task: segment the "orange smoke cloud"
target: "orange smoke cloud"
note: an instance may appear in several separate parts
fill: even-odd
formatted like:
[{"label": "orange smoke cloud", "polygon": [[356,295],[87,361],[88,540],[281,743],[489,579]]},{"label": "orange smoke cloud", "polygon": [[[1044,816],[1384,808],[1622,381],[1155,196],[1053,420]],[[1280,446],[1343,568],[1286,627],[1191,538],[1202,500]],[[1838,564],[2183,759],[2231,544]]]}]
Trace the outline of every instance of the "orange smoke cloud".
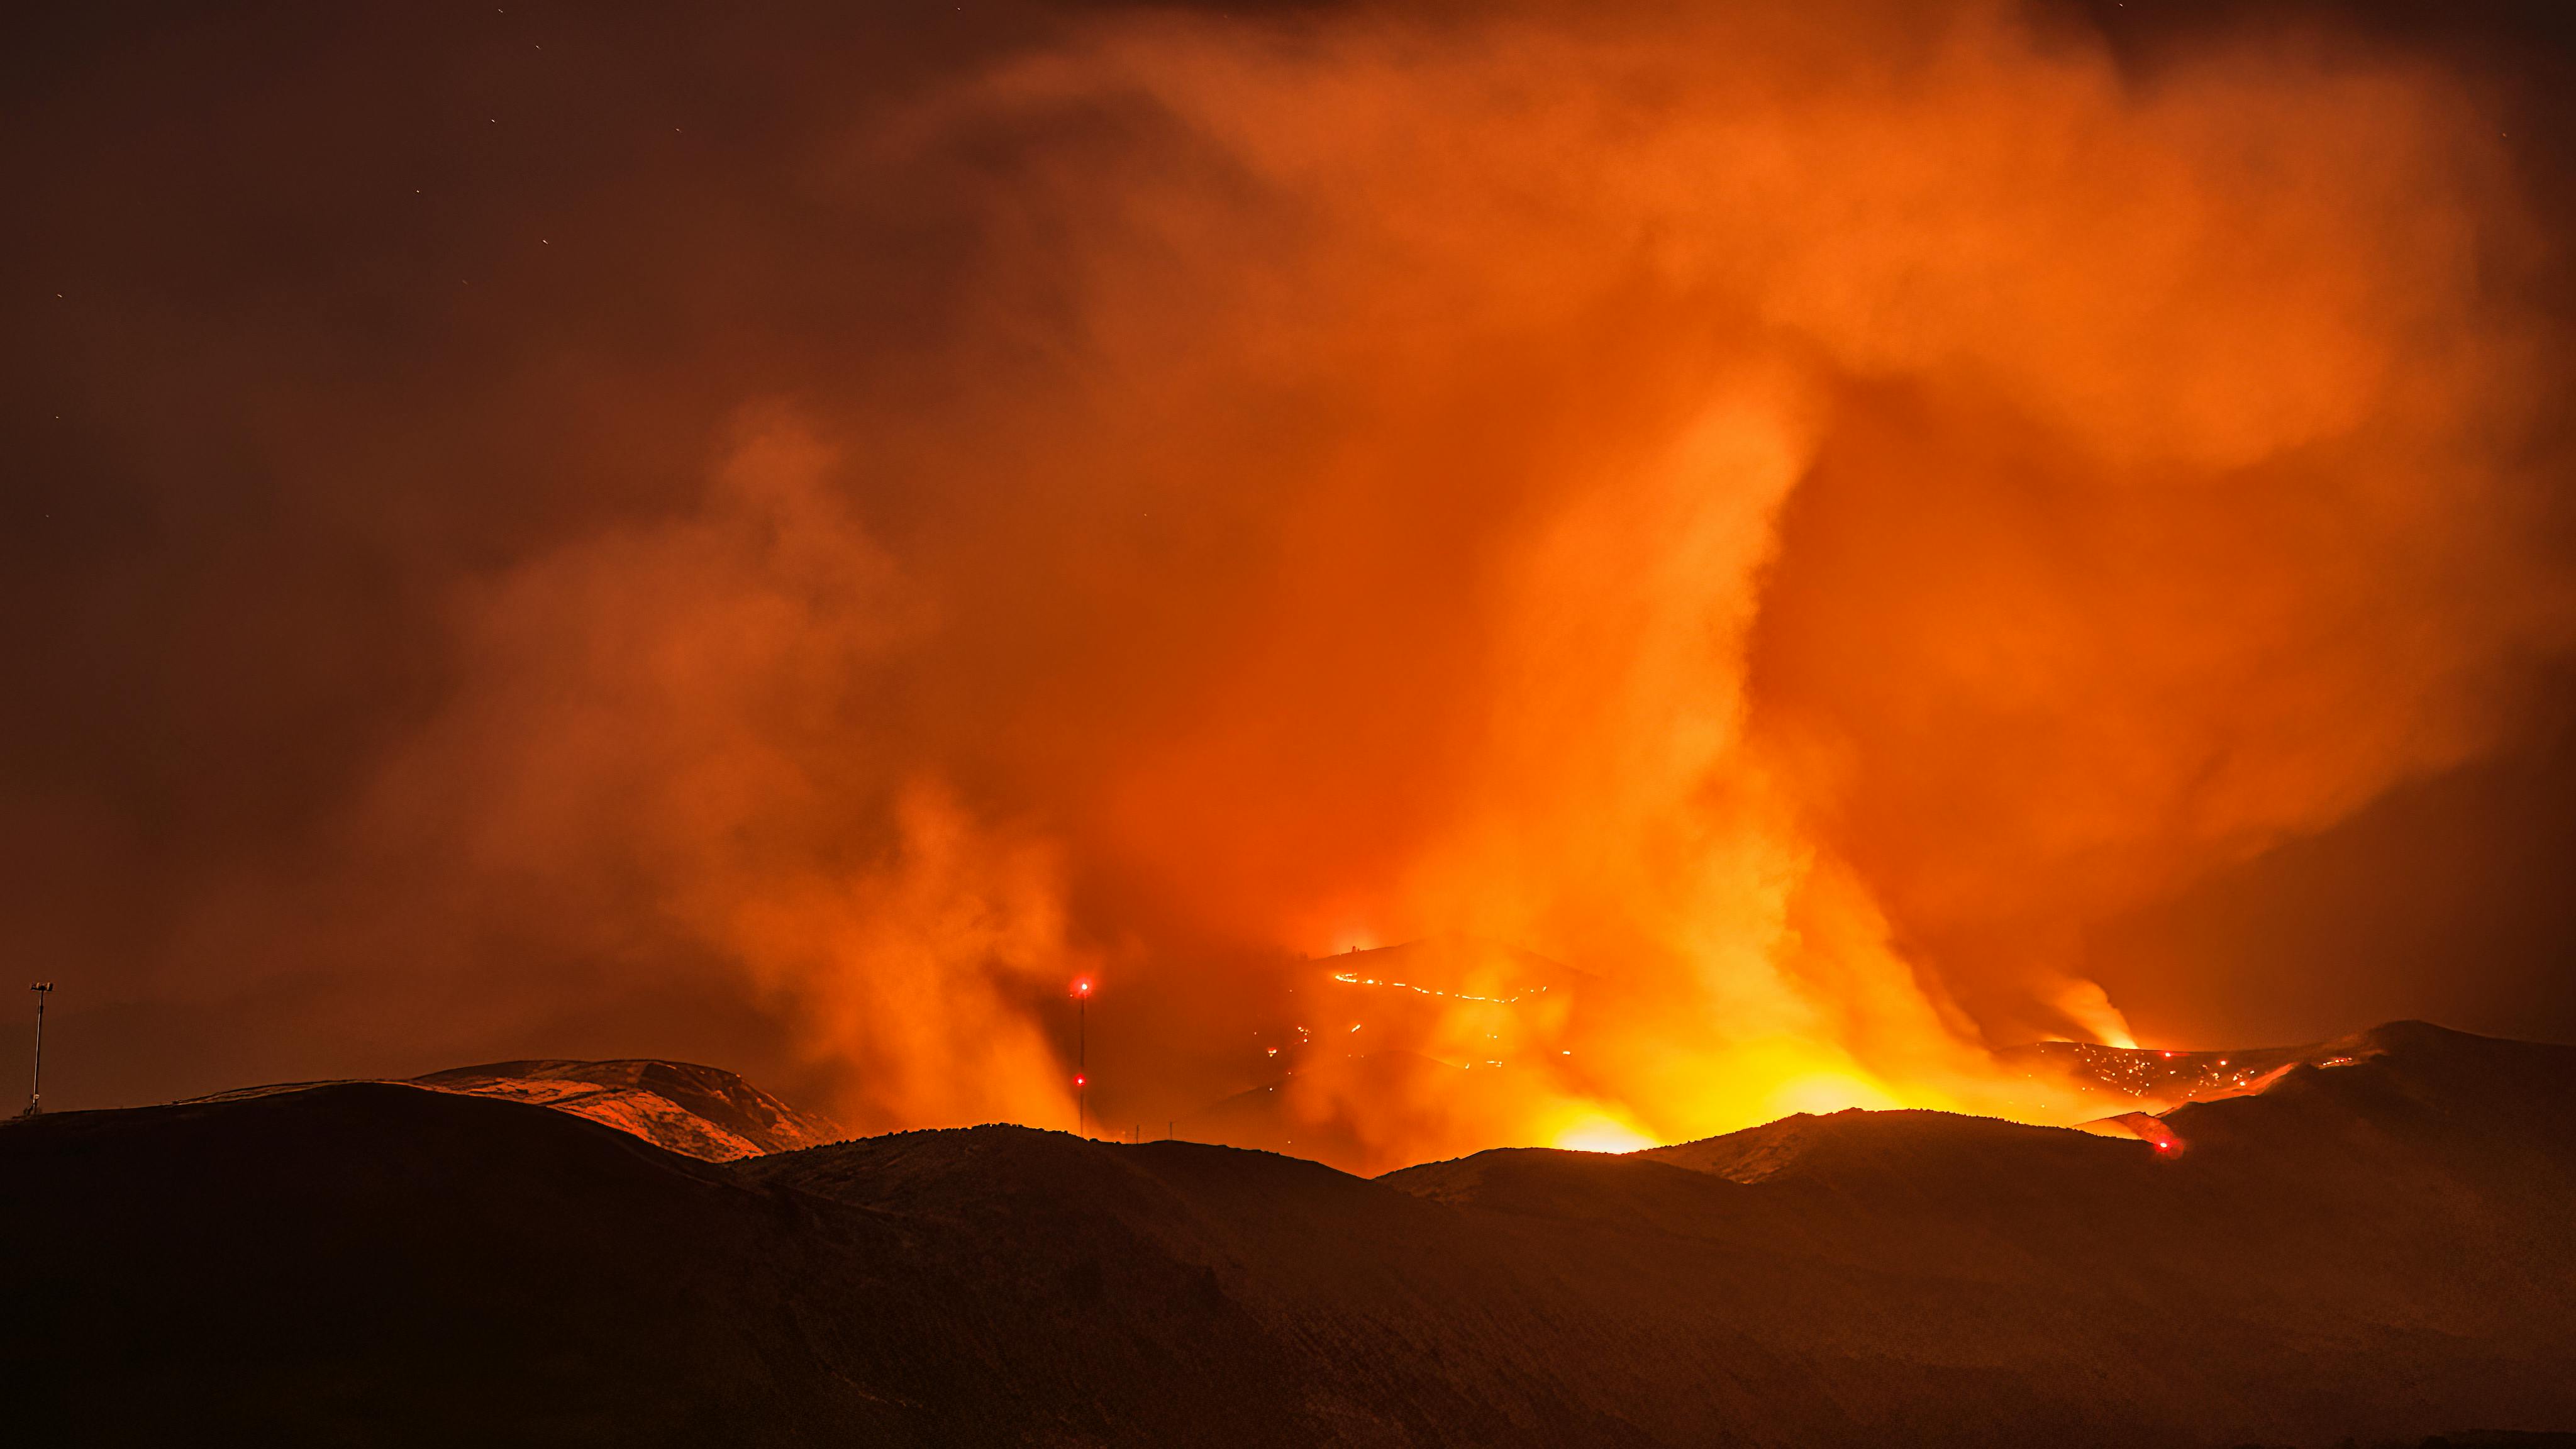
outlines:
[{"label": "orange smoke cloud", "polygon": [[1906,1103],[2045,1115],[2070,1109],[1990,1070],[1985,1039],[2127,1029],[2080,959],[2084,924],[2352,811],[2393,784],[2474,755],[2531,661],[2568,643],[2566,583],[2518,532],[2543,351],[2512,306],[2527,243],[2487,121],[2442,74],[2316,45],[2212,53],[2139,78],[2094,49],[1971,4],[1932,22],[1904,6],[1762,16],[1592,10],[1419,20],[1115,17],[841,136],[811,163],[819,193],[875,188],[1010,141],[980,204],[968,315],[896,375],[751,406],[696,515],[634,525],[518,565],[459,604],[466,687],[388,773],[367,827],[462,862],[464,912],[542,895],[596,939],[675,934],[785,1017],[855,1126],[1070,1118],[1061,983],[1098,965],[1153,1031],[1128,1043],[1133,1078],[1256,1086],[1262,1003],[1321,989],[1302,952],[1427,937],[1511,943],[1579,969],[1591,983],[1540,1008],[1439,997],[1406,1048],[1458,1075],[1391,1076],[1355,1045],[1300,1049],[1282,1110],[1370,1167],[1502,1142],[1679,1140],[1794,1110]]}]

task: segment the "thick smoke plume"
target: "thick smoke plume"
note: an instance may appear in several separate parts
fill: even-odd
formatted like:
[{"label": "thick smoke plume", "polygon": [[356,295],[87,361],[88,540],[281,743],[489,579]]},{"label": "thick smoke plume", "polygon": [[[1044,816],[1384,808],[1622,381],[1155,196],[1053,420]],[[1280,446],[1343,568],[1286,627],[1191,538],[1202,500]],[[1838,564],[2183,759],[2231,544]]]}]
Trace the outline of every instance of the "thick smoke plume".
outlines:
[{"label": "thick smoke plume", "polygon": [[[1339,1123],[1355,1166],[1510,1142],[1680,1140],[1795,1110],[1907,1103],[2046,1116],[2073,1108],[1989,1065],[1989,1044],[2128,1031],[2081,958],[2084,928],[2484,749],[2534,664],[2569,642],[2567,581],[2534,541],[2528,459],[2551,358],[2518,306],[2534,254],[2492,119],[2445,73],[2308,37],[2211,48],[2144,73],[2002,7],[1527,8],[1411,18],[1110,13],[892,105],[849,106],[802,138],[801,183],[823,208],[934,194],[966,220],[938,263],[959,300],[929,336],[832,338],[858,365],[740,392],[697,497],[496,565],[441,596],[457,683],[397,746],[344,827],[351,874],[316,949],[390,962],[580,959],[604,998],[628,958],[753,1003],[853,1128],[1072,1118],[1070,980],[1096,974],[1095,1106],[1161,1121],[1260,1078],[1260,1033],[1313,1014],[1311,955],[1427,937],[1509,943],[1589,974],[1581,1002],[1536,1018],[1489,1090],[1430,1095],[1315,1052],[1282,1087],[1290,1123]],[[1505,1033],[1463,1003],[1414,1046],[1457,1068]],[[836,276],[827,252],[772,288],[905,287],[902,273]],[[532,963],[525,998],[563,1011],[564,988]]]}]

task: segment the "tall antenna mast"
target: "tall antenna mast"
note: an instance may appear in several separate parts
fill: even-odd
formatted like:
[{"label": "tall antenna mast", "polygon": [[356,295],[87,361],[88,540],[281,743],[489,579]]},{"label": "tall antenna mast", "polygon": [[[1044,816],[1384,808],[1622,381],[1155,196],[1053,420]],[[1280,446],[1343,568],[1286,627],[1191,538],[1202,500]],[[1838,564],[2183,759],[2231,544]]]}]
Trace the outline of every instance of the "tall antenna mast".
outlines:
[{"label": "tall antenna mast", "polygon": [[30,1101],[22,1115],[32,1117],[41,1114],[41,1076],[43,1023],[47,998],[55,985],[49,981],[35,983],[30,987],[36,996],[36,1016],[34,1046],[34,1059]]},{"label": "tall antenna mast", "polygon": [[1077,1073],[1074,1080],[1077,1090],[1078,1116],[1078,1134],[1087,1137],[1087,1001],[1092,989],[1092,982],[1086,978],[1076,982],[1074,993],[1077,1004]]}]

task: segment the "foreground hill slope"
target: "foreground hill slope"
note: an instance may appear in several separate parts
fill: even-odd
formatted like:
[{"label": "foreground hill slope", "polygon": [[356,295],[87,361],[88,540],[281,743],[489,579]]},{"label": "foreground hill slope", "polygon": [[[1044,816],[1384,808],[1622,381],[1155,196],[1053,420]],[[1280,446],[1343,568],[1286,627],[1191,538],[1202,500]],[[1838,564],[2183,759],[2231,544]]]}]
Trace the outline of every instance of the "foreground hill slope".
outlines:
[{"label": "foreground hill slope", "polygon": [[2439,1431],[2576,1429],[2576,1052],[2397,1025],[2343,1066],[2300,1065],[2260,1094],[2190,1105],[2167,1116],[2185,1149],[1921,1112],[1808,1117],[1631,1158],[1504,1150],[1362,1181],[1298,1159],[1179,1142],[1120,1146],[1010,1127],[907,1133],[723,1163],[701,1162],[555,1111],[386,1084],[351,1084],[166,1108],[53,1116],[0,1131],[0,1274],[12,1292],[0,1359],[42,1442],[131,1444],[256,1435],[273,1443],[1650,1445],[2411,1443]]}]

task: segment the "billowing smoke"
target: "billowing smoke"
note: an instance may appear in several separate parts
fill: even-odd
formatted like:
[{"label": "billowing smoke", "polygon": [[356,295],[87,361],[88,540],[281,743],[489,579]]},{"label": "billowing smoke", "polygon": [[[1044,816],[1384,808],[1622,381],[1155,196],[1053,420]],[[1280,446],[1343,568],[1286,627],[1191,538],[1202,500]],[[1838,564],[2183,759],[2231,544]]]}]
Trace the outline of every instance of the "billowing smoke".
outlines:
[{"label": "billowing smoke", "polygon": [[[1805,1108],[1908,1103],[2047,1116],[2063,1105],[1990,1067],[1986,1046],[2049,1034],[2121,1040],[2129,1028],[2082,962],[2083,926],[2308,831],[2487,746],[2534,665],[2570,642],[2568,580],[2535,540],[2529,457],[2553,358],[2520,307],[2534,252],[2492,117],[2445,72],[2317,38],[2250,39],[2125,73],[2097,43],[1998,7],[1477,8],[1430,17],[1106,13],[894,104],[847,105],[797,138],[800,183],[824,210],[934,192],[966,219],[938,261],[958,299],[929,336],[831,338],[854,364],[738,391],[695,496],[503,562],[440,594],[454,677],[348,808],[329,950],[379,961],[523,960],[482,977],[501,1016],[573,1012],[636,972],[685,973],[780,1024],[786,1052],[853,1127],[1071,1118],[1069,980],[1095,972],[1109,1107],[1156,1121],[1260,1077],[1264,1031],[1356,1031],[1318,1016],[1309,955],[1428,938],[1535,952],[1587,978],[1570,1007],[1444,1006],[1408,1048],[1471,1077],[1484,1047],[1513,1058],[1483,1089],[1430,1091],[1313,1050],[1279,1086],[1288,1123],[1337,1124],[1342,1160],[1373,1166],[1502,1142],[1682,1139]],[[823,248],[767,289],[905,287],[904,273],[840,274]]]}]

